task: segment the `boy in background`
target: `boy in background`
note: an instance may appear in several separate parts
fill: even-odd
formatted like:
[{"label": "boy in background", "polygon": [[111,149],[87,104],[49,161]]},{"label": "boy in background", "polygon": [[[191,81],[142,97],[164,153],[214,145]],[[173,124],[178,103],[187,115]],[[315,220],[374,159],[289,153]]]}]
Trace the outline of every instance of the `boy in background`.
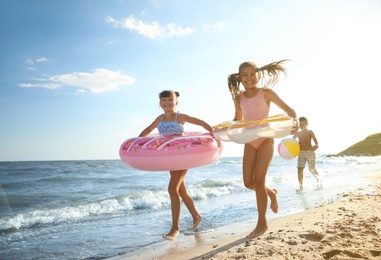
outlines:
[{"label": "boy in background", "polygon": [[[299,117],[299,126],[301,130],[296,133],[293,138],[298,140],[300,147],[300,152],[298,156],[298,163],[297,167],[298,171],[298,178],[300,187],[295,192],[303,192],[303,172],[306,162],[308,162],[309,171],[317,178],[318,188],[322,188],[321,180],[317,171],[315,167],[316,157],[315,151],[318,147],[318,142],[314,133],[312,130],[307,129],[308,124],[308,120],[304,117]],[[314,145],[311,144],[313,139]]]}]

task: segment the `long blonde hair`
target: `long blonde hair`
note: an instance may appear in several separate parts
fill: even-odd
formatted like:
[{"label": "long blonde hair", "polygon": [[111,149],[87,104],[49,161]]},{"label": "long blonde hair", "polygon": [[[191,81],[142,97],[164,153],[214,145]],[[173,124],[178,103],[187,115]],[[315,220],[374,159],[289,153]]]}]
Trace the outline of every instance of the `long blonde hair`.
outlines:
[{"label": "long blonde hair", "polygon": [[231,74],[228,78],[228,84],[229,90],[234,100],[239,96],[240,92],[239,85],[240,83],[239,78],[239,74],[242,68],[250,66],[256,70],[257,75],[257,79],[263,87],[267,88],[271,88],[278,82],[280,72],[287,76],[287,70],[283,67],[283,63],[288,60],[286,59],[270,63],[259,68],[255,63],[251,62],[246,62],[242,63],[239,67],[239,73]]}]

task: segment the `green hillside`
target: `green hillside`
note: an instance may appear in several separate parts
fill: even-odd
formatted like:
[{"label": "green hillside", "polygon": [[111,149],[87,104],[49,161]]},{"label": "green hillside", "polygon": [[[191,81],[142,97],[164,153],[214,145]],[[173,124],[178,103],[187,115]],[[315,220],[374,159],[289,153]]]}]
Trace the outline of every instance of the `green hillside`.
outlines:
[{"label": "green hillside", "polygon": [[374,156],[381,155],[381,133],[376,133],[378,134],[374,134],[367,137],[363,140],[353,145],[341,152],[336,155],[339,156]]}]

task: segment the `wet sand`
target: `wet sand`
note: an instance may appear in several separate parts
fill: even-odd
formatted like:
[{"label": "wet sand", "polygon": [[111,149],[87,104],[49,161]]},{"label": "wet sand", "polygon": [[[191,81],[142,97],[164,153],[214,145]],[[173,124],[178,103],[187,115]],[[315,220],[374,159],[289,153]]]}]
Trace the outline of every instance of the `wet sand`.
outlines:
[{"label": "wet sand", "polygon": [[381,259],[381,170],[368,173],[373,184],[342,195],[340,201],[320,207],[310,209],[301,213],[278,218],[269,221],[269,229],[264,235],[254,239],[249,239],[245,237],[255,226],[256,222],[237,224],[203,233],[185,233],[174,241],[165,241],[157,245],[151,245],[139,250],[110,258],[114,260],[139,259],[163,259],[167,260],[188,259],[211,259],[215,260],[230,259],[343,259]]}]

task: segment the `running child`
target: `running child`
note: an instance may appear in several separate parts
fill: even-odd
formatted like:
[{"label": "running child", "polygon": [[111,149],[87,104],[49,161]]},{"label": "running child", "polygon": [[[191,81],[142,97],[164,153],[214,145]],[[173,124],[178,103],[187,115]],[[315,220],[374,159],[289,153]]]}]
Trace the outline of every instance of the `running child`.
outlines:
[{"label": "running child", "polygon": [[[139,137],[144,137],[149,135],[156,127],[161,135],[172,136],[181,136],[184,131],[184,123],[189,123],[201,126],[206,130],[212,134],[212,127],[204,121],[188,115],[175,112],[178,102],[179,93],[171,90],[166,90],[159,93],[160,106],[163,110],[163,114],[159,115],[149,126],[142,131]],[[168,189],[171,201],[172,221],[172,227],[170,231],[162,237],[168,240],[173,240],[178,236],[180,231],[179,224],[181,203],[180,198],[181,198],[191,214],[193,219],[193,230],[197,229],[198,225],[203,219],[196,209],[192,198],[187,192],[185,181],[185,177],[187,173],[187,168],[182,170],[170,171],[170,179]]]},{"label": "running child", "polygon": [[[270,89],[277,81],[280,73],[286,74],[286,69],[282,66],[285,59],[259,67],[254,62],[245,62],[240,65],[238,72],[229,76],[228,81],[229,90],[233,98],[235,109],[235,116],[233,120],[260,120],[268,117],[271,103],[275,104],[290,116],[296,120],[296,112],[284,102],[274,91]],[[243,181],[246,188],[253,190],[256,194],[258,213],[258,219],[256,227],[251,233],[246,236],[249,238],[254,238],[263,235],[268,229],[268,223],[266,218],[266,214],[269,196],[271,203],[270,207],[276,214],[278,211],[277,194],[276,190],[270,188],[265,185],[265,181],[267,172],[272,160],[274,151],[274,140],[271,138],[260,138],[244,145],[243,164]],[[297,127],[292,130],[290,134],[296,133],[298,129]],[[244,90],[240,90],[240,83],[242,83]]]},{"label": "running child", "polygon": [[[299,117],[299,125],[301,130],[294,135],[293,138],[298,140],[300,147],[300,152],[298,156],[298,163],[297,165],[298,173],[299,189],[296,190],[296,192],[303,192],[303,172],[307,161],[308,163],[309,171],[314,175],[317,181],[318,188],[322,188],[321,180],[317,171],[315,167],[316,160],[316,156],[315,151],[318,147],[318,142],[316,136],[312,130],[307,129],[308,125],[308,120],[304,117]],[[313,141],[315,145],[312,145],[312,141]]]}]

